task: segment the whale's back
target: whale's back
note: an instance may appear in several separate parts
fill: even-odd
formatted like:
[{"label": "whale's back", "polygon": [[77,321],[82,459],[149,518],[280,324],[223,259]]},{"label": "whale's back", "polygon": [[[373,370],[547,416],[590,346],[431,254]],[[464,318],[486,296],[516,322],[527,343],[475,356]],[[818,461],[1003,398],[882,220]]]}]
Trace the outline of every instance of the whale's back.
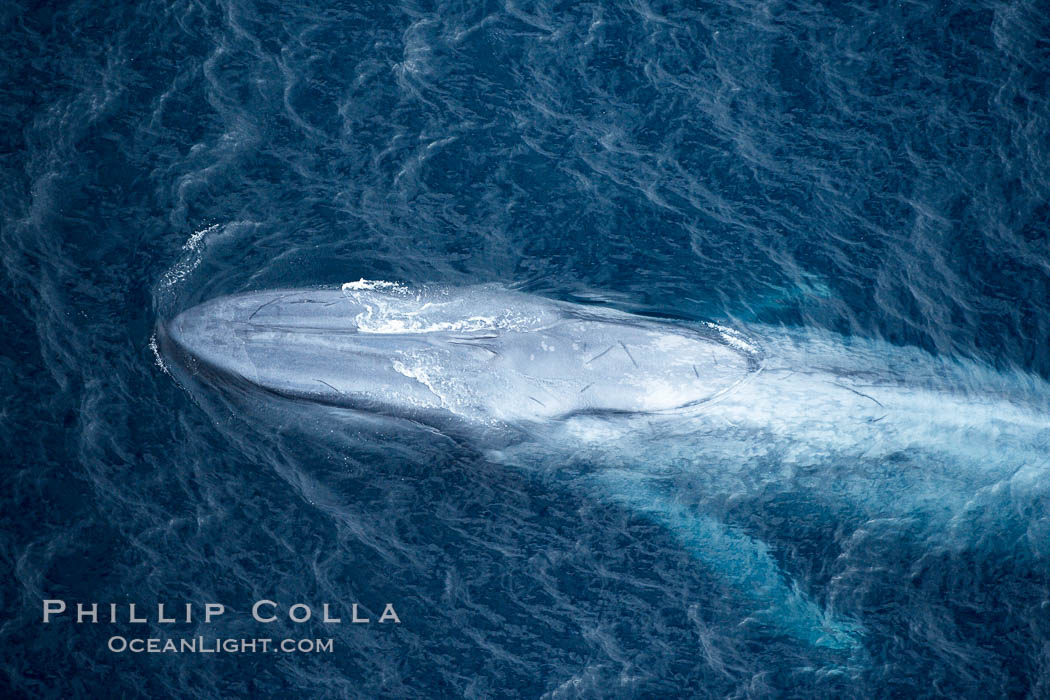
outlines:
[{"label": "whale's back", "polygon": [[613,310],[539,299],[493,286],[462,290],[410,291],[393,285],[352,287],[348,289],[267,291],[217,298],[182,313],[167,326],[168,337],[195,362],[274,393],[370,410],[419,416],[445,413],[473,421],[502,422],[546,420],[581,413],[666,412],[706,402],[731,390],[755,369],[755,351],[741,338],[715,326],[685,327]]}]

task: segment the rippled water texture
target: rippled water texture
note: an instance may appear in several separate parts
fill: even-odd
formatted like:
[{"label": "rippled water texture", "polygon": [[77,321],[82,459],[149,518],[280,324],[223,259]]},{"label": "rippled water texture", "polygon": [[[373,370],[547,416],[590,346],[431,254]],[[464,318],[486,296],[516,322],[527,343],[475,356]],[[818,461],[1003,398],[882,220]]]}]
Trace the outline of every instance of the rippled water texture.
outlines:
[{"label": "rippled water texture", "polygon": [[[936,509],[889,514],[827,496],[829,462],[778,485],[786,457],[776,450],[735,463],[734,482],[704,477],[711,464],[685,449],[613,454],[564,449],[523,470],[467,442],[237,401],[204,389],[189,391],[163,370],[151,345],[156,325],[206,299],[247,290],[338,285],[362,278],[436,286],[498,282],[542,296],[731,327],[784,326],[909,346],[1006,376],[1050,377],[1050,16],[1041,2],[907,2],[529,3],[84,2],[59,5],[11,2],[0,7],[0,182],[2,450],[0,684],[16,696],[473,697],[1046,697],[1050,692],[1050,507],[1041,488],[973,490],[965,521],[937,528]],[[613,468],[673,468],[685,502],[702,503],[736,540],[692,533],[709,545],[753,541],[809,601],[859,625],[862,643],[849,650],[811,645],[762,622],[754,601],[630,498],[600,498],[577,483]],[[112,654],[104,646],[119,625],[40,624],[41,598],[107,602],[225,602],[232,610],[220,624],[178,626],[181,635],[334,637],[334,654],[266,655]],[[255,624],[246,612],[259,597],[290,603],[396,604],[402,625]],[[900,475],[950,472],[952,464],[910,453],[836,467],[866,473],[875,492]],[[1039,485],[1049,465],[1037,455],[1022,465]]]}]

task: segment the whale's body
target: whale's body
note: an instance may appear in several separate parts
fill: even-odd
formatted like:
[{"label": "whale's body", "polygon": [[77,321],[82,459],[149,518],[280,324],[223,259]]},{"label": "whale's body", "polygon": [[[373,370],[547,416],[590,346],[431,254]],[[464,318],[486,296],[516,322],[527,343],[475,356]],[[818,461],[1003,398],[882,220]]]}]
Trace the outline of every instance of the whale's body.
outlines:
[{"label": "whale's body", "polygon": [[726,340],[742,343],[728,332],[706,327],[688,329],[616,311],[555,302],[493,288],[459,290],[413,291],[393,285],[361,289],[271,291],[219,298],[185,312],[169,325],[170,338],[201,362],[279,394],[353,408],[437,420],[446,417],[494,428],[530,422],[549,421],[587,413],[661,413],[708,402],[732,388],[754,369],[753,358]]},{"label": "whale's body", "polygon": [[[742,333],[716,324],[671,322],[599,307],[544,299],[494,286],[423,290],[364,281],[335,290],[278,290],[222,297],[185,311],[164,327],[166,346],[188,366],[216,382],[226,378],[276,395],[474,434],[500,460],[543,467],[563,464],[568,455],[596,466],[580,479],[599,492],[666,525],[709,568],[725,577],[754,602],[755,616],[802,641],[838,648],[857,646],[860,632],[846,612],[819,604],[782,574],[766,543],[720,521],[720,502],[726,494],[803,492],[849,506],[868,519],[911,517],[948,547],[953,537],[973,539],[996,498],[1044,489],[1050,446],[1050,390],[1043,381],[1020,372],[1001,372],[974,362],[939,359],[921,350],[807,330],[755,326]],[[691,485],[688,498],[679,488],[685,476]]]}]

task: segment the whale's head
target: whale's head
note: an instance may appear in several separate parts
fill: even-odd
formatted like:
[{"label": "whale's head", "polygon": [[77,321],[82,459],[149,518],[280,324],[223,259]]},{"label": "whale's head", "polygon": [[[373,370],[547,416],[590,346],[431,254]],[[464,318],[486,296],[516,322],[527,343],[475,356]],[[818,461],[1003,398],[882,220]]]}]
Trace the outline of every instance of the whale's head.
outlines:
[{"label": "whale's head", "polygon": [[685,326],[607,309],[542,299],[492,286],[459,289],[408,289],[394,284],[360,282],[337,289],[264,291],[221,297],[188,309],[162,327],[166,354],[209,383],[231,381],[279,396],[420,420],[451,418],[490,425],[545,421],[578,414],[625,414],[673,412],[704,404],[730,390],[756,368],[756,350],[741,337],[714,325]]}]

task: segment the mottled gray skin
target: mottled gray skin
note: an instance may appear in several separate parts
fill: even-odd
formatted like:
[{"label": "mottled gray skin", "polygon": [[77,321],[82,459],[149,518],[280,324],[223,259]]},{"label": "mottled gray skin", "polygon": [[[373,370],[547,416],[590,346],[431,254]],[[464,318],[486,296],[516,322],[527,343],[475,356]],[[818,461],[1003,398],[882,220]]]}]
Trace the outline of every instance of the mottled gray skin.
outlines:
[{"label": "mottled gray skin", "polygon": [[268,291],[215,299],[180,314],[166,328],[169,341],[204,364],[278,394],[365,410],[437,420],[444,415],[482,427],[555,420],[588,413],[666,413],[705,403],[727,391],[755,369],[753,356],[729,345],[721,332],[707,327],[689,329],[612,310],[550,301],[490,286],[460,290],[409,290],[399,287],[372,289]]}]

